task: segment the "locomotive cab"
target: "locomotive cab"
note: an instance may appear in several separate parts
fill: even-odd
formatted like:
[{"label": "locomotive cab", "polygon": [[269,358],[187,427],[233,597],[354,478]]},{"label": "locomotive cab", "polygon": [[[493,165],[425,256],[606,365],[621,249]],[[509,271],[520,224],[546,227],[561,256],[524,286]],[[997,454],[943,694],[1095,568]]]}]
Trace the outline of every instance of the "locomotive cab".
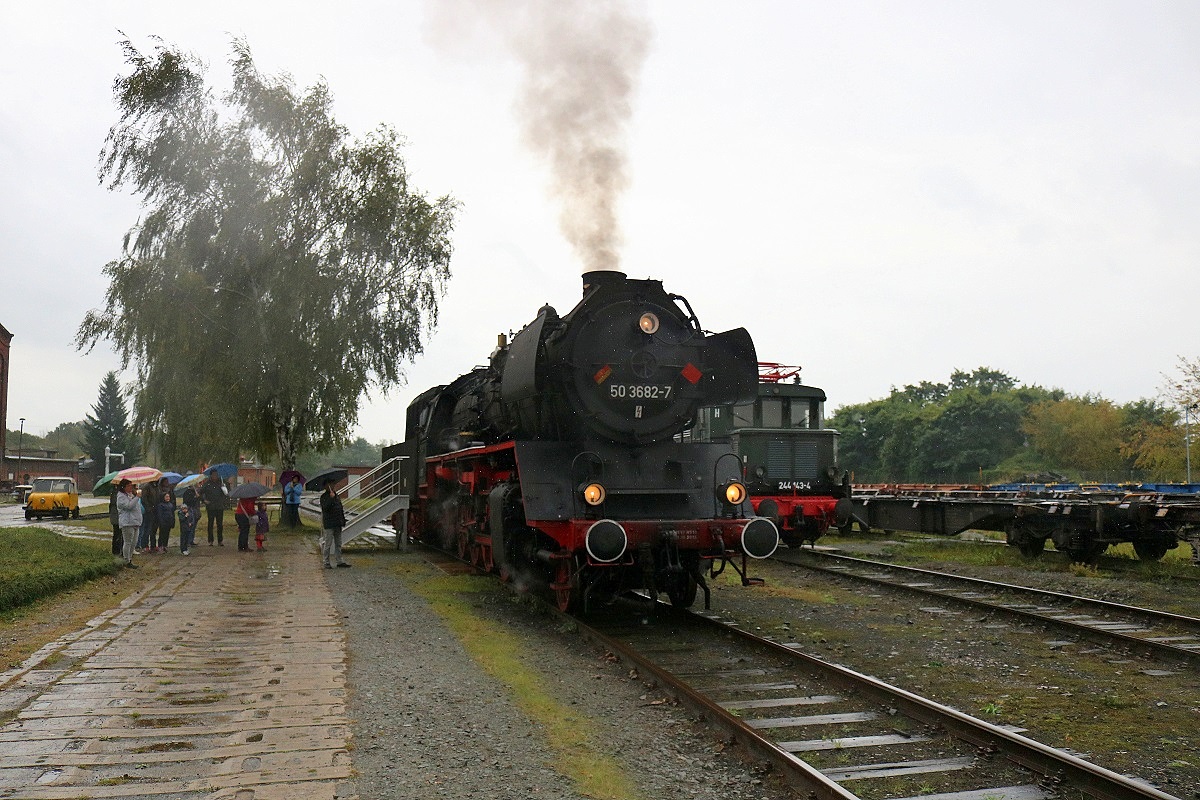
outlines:
[{"label": "locomotive cab", "polygon": [[700,441],[728,442],[738,454],[755,513],[775,521],[786,544],[795,545],[815,541],[832,527],[848,527],[852,513],[848,475],[838,467],[837,443],[839,432],[824,427],[825,391],[799,382],[799,368],[764,362],[761,366],[756,398],[744,402],[702,409],[691,435]]}]

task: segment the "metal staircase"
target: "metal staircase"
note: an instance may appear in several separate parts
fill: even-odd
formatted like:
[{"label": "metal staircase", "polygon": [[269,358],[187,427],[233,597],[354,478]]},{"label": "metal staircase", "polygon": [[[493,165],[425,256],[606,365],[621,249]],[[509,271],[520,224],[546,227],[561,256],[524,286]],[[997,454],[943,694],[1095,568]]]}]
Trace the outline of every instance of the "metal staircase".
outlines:
[{"label": "metal staircase", "polygon": [[352,478],[338,493],[342,500],[347,519],[342,535],[342,546],[367,533],[395,541],[406,534],[407,513],[399,514],[399,529],[394,528],[389,522],[395,513],[407,511],[409,504],[409,496],[399,493],[400,485],[399,465],[407,457],[399,456],[386,461],[369,472]]}]

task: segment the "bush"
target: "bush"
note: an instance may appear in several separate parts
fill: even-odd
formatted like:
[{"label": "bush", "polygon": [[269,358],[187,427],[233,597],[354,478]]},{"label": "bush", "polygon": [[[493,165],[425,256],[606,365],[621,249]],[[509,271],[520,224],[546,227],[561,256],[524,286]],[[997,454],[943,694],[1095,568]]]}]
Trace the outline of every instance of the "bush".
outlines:
[{"label": "bush", "polygon": [[112,556],[107,542],[100,543],[73,540],[41,528],[21,528],[0,529],[0,611],[9,610],[67,590],[102,576],[114,574],[119,567]]}]

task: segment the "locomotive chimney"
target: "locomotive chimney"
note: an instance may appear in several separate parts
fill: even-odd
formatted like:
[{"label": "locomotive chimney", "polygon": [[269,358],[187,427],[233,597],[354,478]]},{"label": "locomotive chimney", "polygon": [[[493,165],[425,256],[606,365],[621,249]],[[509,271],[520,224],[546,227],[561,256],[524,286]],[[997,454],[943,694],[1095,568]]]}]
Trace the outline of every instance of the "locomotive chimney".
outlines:
[{"label": "locomotive chimney", "polygon": [[584,294],[593,286],[605,283],[613,283],[622,281],[627,278],[626,273],[614,270],[595,270],[582,273],[583,288]]}]

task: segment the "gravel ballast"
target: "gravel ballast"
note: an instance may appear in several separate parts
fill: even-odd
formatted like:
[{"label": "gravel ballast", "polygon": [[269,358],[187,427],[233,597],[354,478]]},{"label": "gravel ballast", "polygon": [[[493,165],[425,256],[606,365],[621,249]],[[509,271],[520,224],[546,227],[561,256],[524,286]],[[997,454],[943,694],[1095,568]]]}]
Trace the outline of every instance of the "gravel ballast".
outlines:
[{"label": "gravel ballast", "polygon": [[[349,710],[353,723],[352,757],[355,794],[372,798],[595,798],[585,779],[565,773],[543,726],[524,713],[507,685],[483,671],[428,599],[414,590],[413,581],[435,578],[439,573],[418,547],[404,551],[365,551],[347,554],[354,568],[326,572],[347,637]],[[524,660],[543,686],[584,727],[594,748],[617,765],[642,798],[773,799],[796,796],[756,763],[746,761],[685,709],[672,704],[628,668],[588,645],[531,602],[523,602],[499,583],[471,597],[471,611],[496,629],[518,637],[529,654]]]}]

